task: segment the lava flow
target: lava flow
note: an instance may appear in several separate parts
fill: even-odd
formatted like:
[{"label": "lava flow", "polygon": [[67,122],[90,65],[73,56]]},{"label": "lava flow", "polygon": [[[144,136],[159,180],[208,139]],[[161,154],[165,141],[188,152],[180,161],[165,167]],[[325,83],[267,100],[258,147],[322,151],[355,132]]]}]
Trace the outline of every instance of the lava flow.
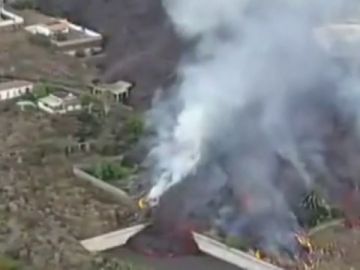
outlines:
[{"label": "lava flow", "polygon": [[182,228],[178,228],[174,230],[163,230],[154,226],[150,226],[150,227],[134,237],[128,242],[128,246],[132,249],[147,256],[164,257],[169,257],[190,255],[194,255],[199,253],[198,247],[193,239],[192,235],[192,231],[193,231],[191,226],[183,226]]},{"label": "lava flow", "polygon": [[[191,233],[196,230],[196,226],[189,223],[173,223],[172,220],[165,220],[155,218],[150,226],[142,232],[132,238],[128,243],[129,247],[140,253],[141,253],[147,256],[166,257],[182,256],[187,255],[193,255],[199,252],[198,248]],[[139,207],[145,216],[152,218],[156,217],[156,209],[151,208],[150,205],[144,197],[137,202]]]}]

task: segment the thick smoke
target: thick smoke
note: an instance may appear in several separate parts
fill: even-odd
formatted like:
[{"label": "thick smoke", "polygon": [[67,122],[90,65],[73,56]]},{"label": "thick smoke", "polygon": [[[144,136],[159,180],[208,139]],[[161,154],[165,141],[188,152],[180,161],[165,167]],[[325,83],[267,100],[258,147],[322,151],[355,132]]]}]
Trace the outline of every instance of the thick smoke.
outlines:
[{"label": "thick smoke", "polygon": [[[331,149],[339,125],[346,126],[350,131],[357,120],[355,106],[359,97],[358,80],[327,54],[314,34],[314,29],[332,20],[340,18],[349,11],[349,0],[346,6],[341,1],[231,0],[225,1],[211,0],[162,0],[165,8],[182,38],[193,41],[195,45],[191,52],[185,55],[178,69],[177,94],[161,104],[157,103],[151,114],[151,122],[158,132],[150,156],[154,171],[154,184],[147,197],[155,204],[160,200],[160,207],[170,207],[175,197],[182,197],[182,207],[177,203],[175,220],[187,219],[191,216],[201,216],[226,234],[238,236],[251,235],[249,228],[257,232],[258,243],[267,251],[277,253],[284,249],[295,249],[292,237],[294,231],[298,230],[298,213],[294,210],[299,198],[310,190],[320,187],[326,197],[336,204],[340,203],[340,188],[345,189],[343,179],[351,177],[345,172],[330,167],[329,155],[337,155]],[[354,151],[348,154],[352,159]]]}]

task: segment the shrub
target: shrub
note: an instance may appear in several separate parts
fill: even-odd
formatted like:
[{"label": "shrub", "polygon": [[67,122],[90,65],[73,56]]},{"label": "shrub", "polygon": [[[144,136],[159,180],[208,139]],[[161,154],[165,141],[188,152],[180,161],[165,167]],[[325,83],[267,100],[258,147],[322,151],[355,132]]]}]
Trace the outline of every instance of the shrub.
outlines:
[{"label": "shrub", "polygon": [[75,52],[75,56],[79,58],[83,58],[87,55],[86,54],[84,50],[76,50]]},{"label": "shrub", "polygon": [[306,224],[309,227],[314,227],[324,222],[337,218],[341,217],[343,215],[341,211],[329,205],[321,195],[321,193],[317,191],[313,191],[306,195],[302,203],[303,208],[307,210],[308,216]]},{"label": "shrub", "polygon": [[125,179],[129,177],[135,171],[134,168],[129,167],[118,164],[104,163],[100,163],[96,165],[95,166],[95,167],[87,171],[89,173],[102,180],[106,182],[111,182],[117,180]]},{"label": "shrub", "polygon": [[20,270],[20,263],[8,257],[0,257],[0,270]]},{"label": "shrub", "polygon": [[29,9],[36,9],[37,7],[37,3],[36,5],[35,0],[16,0],[18,1],[14,1],[11,6],[16,9],[20,10]]},{"label": "shrub", "polygon": [[40,83],[34,87],[33,92],[32,94],[35,99],[38,99],[46,96],[50,94],[53,90],[50,86],[45,83]]},{"label": "shrub", "polygon": [[142,135],[143,135],[145,127],[144,128],[144,123],[141,117],[139,116],[132,116],[126,121],[125,126],[129,142],[137,142]]},{"label": "shrub", "polygon": [[250,243],[249,243],[243,239],[241,239],[237,237],[231,236],[227,236],[225,240],[225,244],[230,247],[242,250],[246,250],[250,247]]},{"label": "shrub", "polygon": [[29,41],[34,44],[42,46],[49,48],[51,47],[51,42],[49,38],[41,34],[33,34],[29,35]]}]

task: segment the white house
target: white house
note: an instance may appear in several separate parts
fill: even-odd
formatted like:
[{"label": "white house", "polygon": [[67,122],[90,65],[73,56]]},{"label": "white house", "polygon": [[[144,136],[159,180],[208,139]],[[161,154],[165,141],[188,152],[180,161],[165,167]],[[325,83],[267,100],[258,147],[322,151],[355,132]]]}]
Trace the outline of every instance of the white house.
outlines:
[{"label": "white house", "polygon": [[101,97],[104,93],[105,92],[109,92],[112,94],[114,102],[123,103],[127,103],[130,97],[130,93],[133,86],[133,84],[129,82],[123,81],[118,81],[118,82],[111,84],[97,84],[93,85],[91,89],[91,93],[96,96]]},{"label": "white house", "polygon": [[82,109],[82,107],[80,99],[76,96],[71,93],[63,91],[58,91],[56,92],[51,94],[38,100],[38,107],[44,111],[51,114],[63,114],[74,111],[78,111]]},{"label": "white house", "polygon": [[15,81],[10,81],[0,82],[0,101],[7,100],[19,97],[27,93],[31,93],[33,90],[34,84],[31,82],[19,80],[13,80]]},{"label": "white house", "polygon": [[70,55],[77,55],[78,52],[85,55],[89,55],[96,52],[100,52],[102,49],[103,38],[101,34],[81,26],[73,24],[65,19],[59,19],[53,18],[50,22],[42,24],[38,24],[32,25],[25,27],[25,30],[33,35],[41,35],[46,37],[49,41],[52,46],[58,50]]}]

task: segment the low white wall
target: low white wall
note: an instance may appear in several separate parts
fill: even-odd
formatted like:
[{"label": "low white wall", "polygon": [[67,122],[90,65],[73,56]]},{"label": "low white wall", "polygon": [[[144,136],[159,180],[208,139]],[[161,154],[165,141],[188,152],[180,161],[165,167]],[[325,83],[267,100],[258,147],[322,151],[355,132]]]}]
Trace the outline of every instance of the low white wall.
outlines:
[{"label": "low white wall", "polygon": [[21,17],[2,8],[0,11],[0,14],[5,17],[9,19],[7,20],[1,21],[0,24],[0,28],[3,27],[15,25],[21,25],[24,23],[24,19]]},{"label": "low white wall", "polygon": [[90,37],[102,38],[102,35],[101,34],[87,28],[77,25],[73,24],[74,23],[69,23],[69,27],[74,30],[78,31],[83,32]]},{"label": "low white wall", "polygon": [[124,191],[105,182],[104,181],[89,174],[77,166],[75,164],[73,167],[73,173],[80,179],[84,180],[89,183],[98,188],[108,193],[121,202],[131,207],[132,208],[136,208],[135,203],[131,197]]},{"label": "low white wall", "polygon": [[228,246],[206,236],[197,233],[193,233],[194,239],[198,246],[200,250],[207,254],[229,263],[237,266],[243,269],[252,270],[284,270],[284,269],[266,262],[258,259],[246,253],[236,249],[228,247]]},{"label": "low white wall", "polygon": [[55,114],[55,111],[42,103],[43,102],[38,102],[38,107],[42,110],[50,114]]},{"label": "low white wall", "polygon": [[143,230],[149,225],[147,224],[139,224],[134,226],[122,229],[102,235],[92,238],[84,240],[80,242],[83,247],[90,252],[99,252],[108,250],[117,247],[125,245],[129,239]]}]

